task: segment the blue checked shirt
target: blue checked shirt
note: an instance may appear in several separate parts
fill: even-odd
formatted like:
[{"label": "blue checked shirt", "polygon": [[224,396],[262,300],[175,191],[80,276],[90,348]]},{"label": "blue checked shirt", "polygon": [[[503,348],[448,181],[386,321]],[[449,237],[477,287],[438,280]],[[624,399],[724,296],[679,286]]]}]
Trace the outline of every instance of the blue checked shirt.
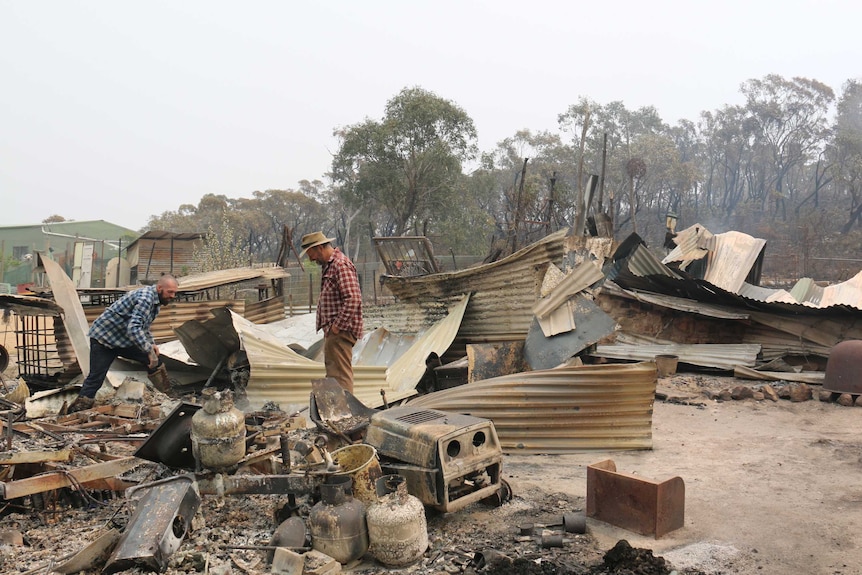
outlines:
[{"label": "blue checked shirt", "polygon": [[88,336],[111,348],[138,347],[148,354],[153,346],[153,337],[150,331],[150,326],[159,312],[160,306],[156,285],[129,292],[111,305],[95,320],[89,331]]}]

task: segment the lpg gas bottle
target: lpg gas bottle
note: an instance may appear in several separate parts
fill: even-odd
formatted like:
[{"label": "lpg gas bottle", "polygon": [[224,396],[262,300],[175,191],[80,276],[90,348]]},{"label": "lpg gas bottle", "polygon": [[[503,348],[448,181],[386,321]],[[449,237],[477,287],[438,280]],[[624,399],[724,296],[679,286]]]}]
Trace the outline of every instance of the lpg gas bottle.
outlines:
[{"label": "lpg gas bottle", "polygon": [[370,543],[369,552],[382,564],[395,567],[405,566],[418,560],[424,553],[428,546],[428,538],[426,518],[423,504],[415,497],[408,493],[404,477],[397,475],[386,475],[376,481],[378,500],[367,509],[367,523]]},{"label": "lpg gas bottle", "polygon": [[335,476],[320,486],[321,500],[312,507],[307,520],[313,548],[332,557],[344,565],[363,556],[366,552],[369,544],[365,508],[364,504],[352,496],[352,479],[348,476]]},{"label": "lpg gas bottle", "polygon": [[233,396],[231,390],[219,391],[212,388],[207,388],[202,391],[203,406],[192,416],[191,427],[192,452],[198,465],[203,468],[215,470],[226,469],[238,463],[245,455],[245,418],[243,412],[234,407]]}]

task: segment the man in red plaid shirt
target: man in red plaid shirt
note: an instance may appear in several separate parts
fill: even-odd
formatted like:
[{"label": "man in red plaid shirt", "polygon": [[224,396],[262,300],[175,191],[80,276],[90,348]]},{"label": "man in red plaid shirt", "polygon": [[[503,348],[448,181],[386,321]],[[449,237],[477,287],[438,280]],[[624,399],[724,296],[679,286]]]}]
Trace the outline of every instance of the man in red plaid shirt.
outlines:
[{"label": "man in red plaid shirt", "polygon": [[305,254],[313,261],[322,267],[321,289],[316,312],[316,329],[324,331],[324,361],[327,377],[335,378],[345,390],[353,392],[352,350],[355,343],[362,335],[363,330],[362,307],[362,299],[356,267],[345,254],[331,244],[334,238],[327,238],[321,231],[304,235],[301,241],[302,250],[300,257]]}]

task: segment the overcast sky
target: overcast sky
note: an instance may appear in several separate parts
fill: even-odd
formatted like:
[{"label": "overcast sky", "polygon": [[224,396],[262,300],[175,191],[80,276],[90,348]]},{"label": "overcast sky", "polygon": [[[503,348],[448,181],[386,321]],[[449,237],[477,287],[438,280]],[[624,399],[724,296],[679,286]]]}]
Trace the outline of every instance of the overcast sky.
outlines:
[{"label": "overcast sky", "polygon": [[332,129],[383,115],[384,103],[405,87],[420,86],[460,105],[474,119],[483,151],[520,129],[557,131],[557,116],[583,95],[602,104],[621,99],[629,109],[653,104],[668,124],[741,101],[739,84],[769,74],[814,78],[831,86],[838,96],[846,79],[862,76],[862,2],[846,0],[598,1],[340,1],[149,1],[0,0],[0,225],[35,224],[53,214],[76,220],[101,219],[137,230],[145,226],[149,216],[197,202],[206,193],[248,198],[255,190],[296,188],[299,180],[323,179],[336,146]]}]

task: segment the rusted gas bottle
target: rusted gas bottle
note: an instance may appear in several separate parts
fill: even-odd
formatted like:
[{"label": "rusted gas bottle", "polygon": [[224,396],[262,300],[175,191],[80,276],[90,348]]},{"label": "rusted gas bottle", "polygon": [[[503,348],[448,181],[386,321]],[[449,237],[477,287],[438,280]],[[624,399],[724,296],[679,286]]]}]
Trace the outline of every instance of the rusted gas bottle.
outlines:
[{"label": "rusted gas bottle", "polygon": [[307,522],[312,542],[312,548],[332,557],[341,563],[346,564],[365,555],[369,544],[364,503],[352,497],[352,479],[348,476],[335,476],[320,486],[321,500],[312,507]]},{"label": "rusted gas bottle", "polygon": [[376,485],[378,498],[377,502],[369,506],[367,513],[367,521],[370,545],[368,550],[379,562],[385,565],[395,567],[405,566],[418,560],[424,553],[428,546],[428,538],[426,518],[423,505],[418,499],[407,492],[406,483],[403,477],[398,475],[386,475],[377,480]]},{"label": "rusted gas bottle", "polygon": [[192,452],[198,465],[203,468],[215,470],[227,469],[236,464],[245,456],[245,418],[243,412],[234,407],[233,396],[231,390],[219,391],[212,388],[207,388],[202,391],[203,406],[192,416],[191,427]]}]

